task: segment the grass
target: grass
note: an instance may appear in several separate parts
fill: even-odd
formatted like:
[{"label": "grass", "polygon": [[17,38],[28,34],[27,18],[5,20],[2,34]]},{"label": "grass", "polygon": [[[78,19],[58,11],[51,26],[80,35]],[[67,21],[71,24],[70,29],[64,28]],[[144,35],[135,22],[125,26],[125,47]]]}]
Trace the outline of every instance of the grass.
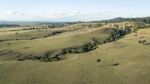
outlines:
[{"label": "grass", "polygon": [[[62,31],[66,31],[67,32],[63,32],[59,35],[51,36],[42,38],[44,37],[42,36],[49,34],[47,33],[51,33],[52,30],[49,29],[43,30],[39,32],[35,30],[36,31],[32,31],[23,33],[19,33],[21,38],[26,38],[37,37],[37,39],[29,40],[13,40],[1,42],[0,45],[1,46],[0,51],[4,51],[7,52],[11,51],[15,52],[15,54],[11,54],[11,57],[9,57],[10,54],[8,53],[7,55],[7,53],[0,57],[1,59],[8,60],[15,60],[18,55],[23,57],[24,56],[28,55],[39,56],[49,51],[52,52],[56,52],[65,48],[73,47],[76,46],[80,46],[84,45],[84,44],[89,42],[93,42],[93,38],[95,38],[99,40],[100,41],[102,41],[108,38],[109,36],[108,32],[105,32],[102,30],[106,29],[102,27],[98,28],[82,28],[70,29],[69,27]],[[8,39],[6,38],[10,39],[19,38],[16,35],[12,34],[3,34],[5,35],[1,35],[0,38],[3,39],[1,38]],[[56,29],[58,30],[53,30],[56,31],[60,31],[60,29]],[[16,54],[17,53],[19,54]]]},{"label": "grass", "polygon": [[[66,55],[67,59],[61,61],[55,62],[43,62],[27,60],[25,61],[0,61],[0,84],[149,84],[150,82],[150,67],[150,63],[149,61],[150,57],[149,55],[150,45],[143,45],[138,43],[139,40],[144,38],[148,44],[150,41],[150,29],[146,28],[148,29],[141,29],[136,32],[138,33],[132,33],[117,41],[101,45],[95,50],[86,53],[74,54],[68,54]],[[24,40],[16,41],[1,42],[0,45],[1,46],[0,50],[9,50],[7,49],[18,51],[16,52],[32,53],[39,54],[45,52],[45,51],[54,49],[55,50],[67,47],[73,46],[80,45],[86,42],[91,41],[91,38],[98,38],[101,40],[105,39],[108,35],[107,33],[103,31],[103,28],[93,28],[89,30],[88,28],[83,28],[85,29],[76,30],[72,32],[67,32],[57,36],[54,36],[46,38],[31,40]],[[6,46],[7,45],[5,44],[9,42],[11,44]],[[99,62],[97,62],[97,58],[98,59],[102,60]],[[26,49],[23,48],[26,47],[30,47]],[[10,57],[12,56],[8,56],[6,57]],[[79,39],[81,40],[76,40]]]}]

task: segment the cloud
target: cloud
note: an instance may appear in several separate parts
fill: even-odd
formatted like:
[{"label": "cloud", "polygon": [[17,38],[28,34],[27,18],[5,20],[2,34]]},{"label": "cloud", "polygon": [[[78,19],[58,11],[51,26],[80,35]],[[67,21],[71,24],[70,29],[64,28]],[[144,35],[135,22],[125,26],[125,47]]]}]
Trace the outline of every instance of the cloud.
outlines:
[{"label": "cloud", "polygon": [[98,11],[90,11],[86,12],[80,11],[74,10],[76,11],[66,11],[68,12],[61,11],[57,12],[41,13],[24,13],[16,11],[6,11],[1,14],[0,15],[0,19],[11,20],[25,20],[29,21],[28,20],[32,21],[32,20],[36,21],[34,20],[43,21],[88,21],[99,20],[112,17],[114,16],[114,13],[110,12]]},{"label": "cloud", "polygon": [[24,14],[20,12],[14,11],[7,11],[3,13],[10,16],[23,16]]},{"label": "cloud", "polygon": [[86,12],[78,11],[72,11],[68,12],[58,12],[50,13],[48,17],[50,19],[62,21],[90,21],[99,20],[112,18],[116,15],[113,14],[116,14],[112,11],[106,12],[108,11],[90,11]]},{"label": "cloud", "polygon": [[70,17],[77,16],[81,15],[81,12],[79,11],[72,11],[70,12],[53,12],[48,15],[48,17],[54,19],[61,18]]}]

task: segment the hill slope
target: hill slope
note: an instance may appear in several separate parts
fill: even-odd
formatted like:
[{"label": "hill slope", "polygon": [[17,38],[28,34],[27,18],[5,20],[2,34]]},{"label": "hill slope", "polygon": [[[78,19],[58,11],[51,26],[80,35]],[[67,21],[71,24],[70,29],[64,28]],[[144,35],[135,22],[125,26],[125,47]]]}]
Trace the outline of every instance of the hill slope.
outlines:
[{"label": "hill slope", "polygon": [[[150,82],[150,64],[149,60],[150,58],[149,53],[150,47],[149,42],[150,44],[150,29],[141,29],[136,33],[132,33],[117,41],[101,45],[95,50],[87,53],[77,54],[69,54],[67,55],[68,59],[57,62],[47,62],[49,63],[34,61],[0,61],[0,84],[53,84],[149,84]],[[147,43],[143,44],[139,44],[139,39],[145,39]],[[101,59],[101,61],[97,61],[97,59]]]}]

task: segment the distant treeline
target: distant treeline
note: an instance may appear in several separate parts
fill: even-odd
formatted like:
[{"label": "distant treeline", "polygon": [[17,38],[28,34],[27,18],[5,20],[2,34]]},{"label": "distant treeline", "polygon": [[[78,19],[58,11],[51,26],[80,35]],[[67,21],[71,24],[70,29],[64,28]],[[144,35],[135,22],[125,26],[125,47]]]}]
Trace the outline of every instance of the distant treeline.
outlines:
[{"label": "distant treeline", "polygon": [[22,25],[14,24],[0,24],[0,28],[9,27],[20,27]]},{"label": "distant treeline", "polygon": [[7,22],[9,23],[6,22],[4,23],[0,23],[0,28],[4,28],[5,26],[5,28],[10,27],[33,27],[38,28],[39,27],[46,28],[44,27],[49,28],[54,28],[63,27],[69,25],[76,24],[80,22],[16,22],[15,25],[12,21],[13,24],[10,23],[12,22]]},{"label": "distant treeline", "polygon": [[[0,24],[0,28],[5,27],[43,27],[46,28],[44,27],[49,28],[55,28],[67,26],[69,25],[81,23],[85,23],[86,22],[82,22],[78,21],[80,22],[13,22],[15,23],[11,22],[5,22],[5,24]],[[126,21],[143,22],[142,23],[150,24],[150,17],[135,18],[125,18],[120,17],[116,18],[107,20],[95,21],[91,21],[91,23],[118,23]]]},{"label": "distant treeline", "polygon": [[59,22],[55,23],[45,24],[48,28],[55,28],[62,27],[74,24],[77,24],[79,22]]},{"label": "distant treeline", "polygon": [[138,18],[125,18],[120,17],[112,19],[108,20],[96,21],[95,22],[108,23],[117,23],[126,21],[130,21],[141,22],[148,24],[150,24],[150,17],[146,17]]}]

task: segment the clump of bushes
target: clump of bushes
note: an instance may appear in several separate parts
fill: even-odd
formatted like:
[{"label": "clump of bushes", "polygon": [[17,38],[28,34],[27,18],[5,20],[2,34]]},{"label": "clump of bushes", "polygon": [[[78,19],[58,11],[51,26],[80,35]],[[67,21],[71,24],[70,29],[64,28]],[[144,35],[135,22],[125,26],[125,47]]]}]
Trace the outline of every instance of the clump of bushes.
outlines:
[{"label": "clump of bushes", "polygon": [[81,46],[77,46],[68,48],[64,48],[64,49],[51,52],[49,52],[49,51],[43,54],[43,56],[42,54],[40,58],[37,59],[40,59],[42,61],[48,62],[51,61],[56,61],[64,59],[66,57],[63,55],[70,53],[79,53],[88,52],[93,50],[97,48],[98,46],[98,44],[94,42],[89,42]]},{"label": "clump of bushes", "polygon": [[110,37],[103,42],[104,43],[111,42],[119,39],[120,38],[121,38],[127,34],[131,33],[131,31],[132,33],[131,28],[119,29],[113,28],[110,33]]},{"label": "clump of bushes", "polygon": [[48,51],[48,52],[45,53],[41,56],[40,61],[48,62],[61,60],[64,58],[61,56],[60,57],[60,53],[56,52],[57,53],[53,53]]},{"label": "clump of bushes", "polygon": [[139,42],[138,40],[139,44],[145,44],[146,42],[146,40],[139,40]]}]

